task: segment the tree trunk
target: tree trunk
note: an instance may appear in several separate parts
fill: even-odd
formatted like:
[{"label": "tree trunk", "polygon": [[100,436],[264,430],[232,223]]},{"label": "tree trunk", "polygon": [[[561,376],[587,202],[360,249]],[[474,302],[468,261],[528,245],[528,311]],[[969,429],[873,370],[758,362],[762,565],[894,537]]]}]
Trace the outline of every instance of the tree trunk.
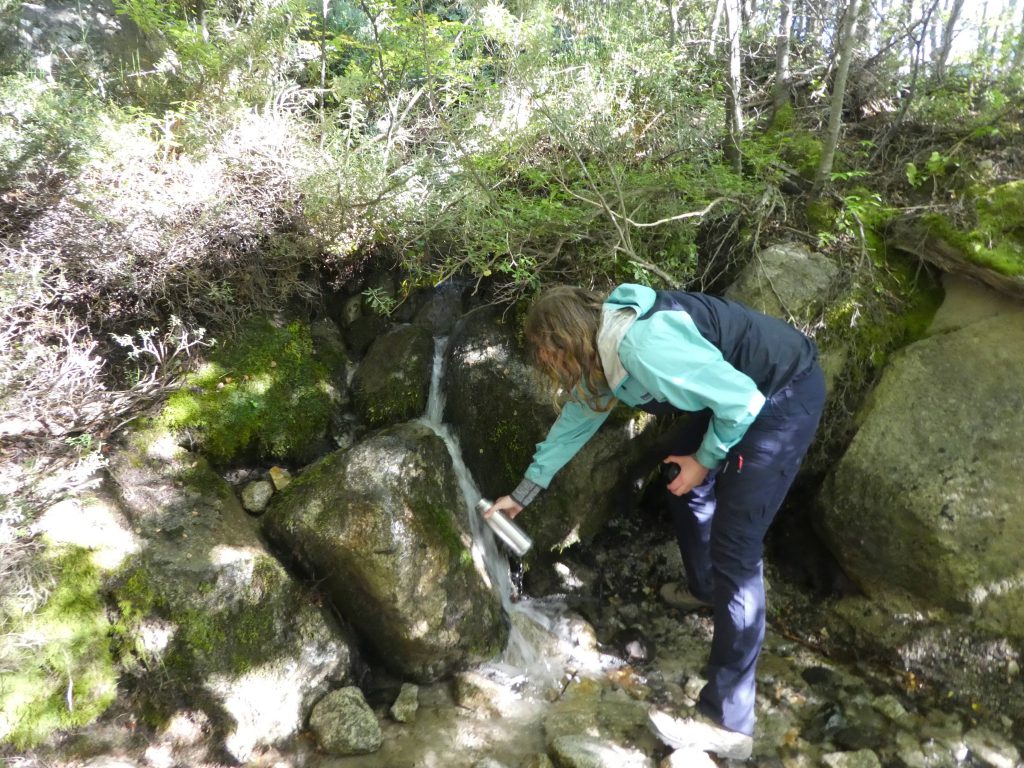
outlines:
[{"label": "tree trunk", "polygon": [[735,172],[739,174],[742,170],[742,161],[740,147],[743,125],[741,90],[740,10],[738,0],[725,0],[725,11],[729,42],[729,56],[728,79],[726,95],[726,114],[727,132],[725,148],[725,155]]},{"label": "tree trunk", "polygon": [[952,6],[949,10],[949,14],[943,29],[941,46],[934,55],[934,70],[937,79],[941,81],[945,76],[947,64],[955,33],[956,25],[964,4],[964,0],[953,0]]},{"label": "tree trunk", "polygon": [[1024,65],[1024,18],[1022,18],[1018,26],[1015,41],[1010,73],[1012,74],[1020,71]]},{"label": "tree trunk", "polygon": [[818,196],[830,179],[836,150],[842,125],[842,112],[848,76],[856,40],[856,27],[864,0],[850,0],[843,19],[837,43],[837,67],[833,83],[830,106],[830,115],[826,137],[813,189],[812,196]]},{"label": "tree trunk", "polygon": [[717,32],[720,25],[724,4],[727,0],[717,0],[714,14],[710,29],[709,40],[710,38],[709,51],[709,55],[713,58],[716,52]]},{"label": "tree trunk", "polygon": [[779,29],[777,35],[775,84],[773,98],[773,121],[780,110],[788,103],[790,72],[789,63],[791,26],[792,20],[792,0],[781,0],[781,11]]}]

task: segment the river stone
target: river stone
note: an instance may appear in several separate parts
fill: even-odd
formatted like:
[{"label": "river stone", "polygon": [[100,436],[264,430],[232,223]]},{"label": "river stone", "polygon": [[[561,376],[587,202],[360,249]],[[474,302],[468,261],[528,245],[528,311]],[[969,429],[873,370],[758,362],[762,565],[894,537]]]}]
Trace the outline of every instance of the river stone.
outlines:
[{"label": "river stone", "polygon": [[427,328],[416,325],[405,325],[394,329],[379,337],[372,345],[354,375],[352,382],[352,396],[354,409],[364,422],[375,427],[387,426],[420,416],[425,412],[429,392],[434,350],[433,338]]},{"label": "river stone", "polygon": [[314,706],[310,718],[310,726],[324,750],[332,754],[342,756],[372,753],[380,748],[383,740],[380,724],[359,688],[352,686],[330,692]]},{"label": "river stone", "polygon": [[655,762],[640,751],[619,745],[615,743],[584,735],[559,736],[552,742],[550,753],[557,768],[654,768]]},{"label": "river stone", "polygon": [[258,480],[246,484],[243,488],[241,494],[241,500],[244,508],[248,511],[254,513],[262,513],[266,508],[274,492],[274,486],[270,481],[264,480]]},{"label": "river stone", "polygon": [[467,534],[466,505],[456,483],[450,455],[442,439],[423,423],[409,423],[382,430],[349,450],[332,453],[313,466],[274,498],[262,520],[268,537],[287,557],[312,576],[383,664],[402,677],[420,682],[432,682],[462,667],[489,659],[503,648],[507,633],[499,601],[474,567]]},{"label": "river stone", "polygon": [[964,741],[970,751],[971,758],[978,764],[987,768],[1018,768],[1020,764],[1020,753],[1015,746],[1002,736],[983,728],[976,728],[967,732],[964,737]]},{"label": "river stone", "polygon": [[[111,590],[112,605],[117,606],[134,692],[156,716],[169,717],[183,705],[208,715],[215,737],[234,758],[244,762],[261,748],[285,741],[300,730],[310,705],[334,682],[348,678],[352,655],[337,621],[313,602],[305,589],[293,581],[278,561],[267,552],[250,518],[242,509],[231,488],[212,471],[205,460],[178,447],[167,433],[138,431],[111,454],[108,470],[133,530],[142,543],[141,551],[126,563]],[[131,666],[132,648],[139,661]]]},{"label": "river stone", "polygon": [[[493,306],[474,309],[461,319],[451,337],[446,358],[446,395],[445,422],[450,424],[459,441],[465,462],[484,495],[492,499],[513,491],[528,466],[535,448],[557,417],[557,411],[529,363],[516,334],[511,312]],[[655,431],[647,428],[653,420],[620,407],[611,414],[607,423],[555,478],[548,490],[516,518],[541,551],[591,539],[613,515],[630,510],[634,476],[643,472]]]},{"label": "river stone", "polygon": [[717,764],[711,756],[706,752],[697,748],[682,748],[674,751],[659,763],[659,768],[716,768]]},{"label": "river stone", "polygon": [[863,424],[823,490],[823,534],[846,573],[870,596],[876,599],[892,590],[912,595],[922,604],[972,613],[988,630],[1024,638],[1024,583],[1020,562],[1020,542],[1024,536],[1024,454],[1021,441],[1024,426],[1024,315],[1008,315],[977,322],[957,331],[920,340],[893,358],[860,418]]},{"label": "river stone", "polygon": [[825,303],[839,270],[838,266],[825,256],[811,251],[800,243],[781,243],[770,246],[755,255],[725,292],[725,297],[743,303],[760,312],[786,320],[806,320]]},{"label": "river stone", "polygon": [[404,723],[414,722],[419,704],[418,700],[419,690],[418,686],[408,683],[403,683],[398,696],[390,709],[390,713],[396,721]]},{"label": "river stone", "polygon": [[828,768],[881,768],[881,764],[877,755],[868,749],[854,751],[829,753],[822,756],[822,764]]}]

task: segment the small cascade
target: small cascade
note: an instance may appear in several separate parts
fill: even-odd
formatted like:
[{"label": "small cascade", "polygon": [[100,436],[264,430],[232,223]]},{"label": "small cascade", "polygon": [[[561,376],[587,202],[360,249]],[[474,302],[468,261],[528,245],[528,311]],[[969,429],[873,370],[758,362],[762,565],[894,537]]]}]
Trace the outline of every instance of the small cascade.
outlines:
[{"label": "small cascade", "polygon": [[557,598],[533,599],[525,597],[513,603],[511,598],[513,590],[508,556],[474,506],[482,495],[463,459],[458,440],[443,420],[444,405],[443,372],[448,337],[437,337],[435,341],[435,350],[427,409],[421,421],[443,439],[452,458],[455,474],[466,505],[466,512],[472,537],[472,557],[478,571],[499,597],[511,624],[508,642],[501,658],[491,662],[479,671],[516,689],[521,696],[538,695],[564,678],[569,670],[574,674],[586,671],[601,672],[621,665],[621,661],[614,657],[592,653],[582,658],[576,636],[579,622],[574,622],[563,600]]}]

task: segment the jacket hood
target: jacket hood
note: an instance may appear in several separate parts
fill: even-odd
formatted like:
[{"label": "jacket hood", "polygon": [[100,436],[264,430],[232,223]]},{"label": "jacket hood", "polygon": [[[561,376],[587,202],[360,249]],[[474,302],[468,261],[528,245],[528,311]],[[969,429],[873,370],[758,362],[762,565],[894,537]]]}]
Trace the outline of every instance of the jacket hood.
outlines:
[{"label": "jacket hood", "polygon": [[648,287],[632,284],[623,284],[616,288],[607,299],[602,309],[602,319],[598,337],[598,350],[606,379],[612,391],[616,389],[625,377],[627,373],[620,360],[618,353],[622,340],[636,319],[652,307],[656,298],[656,292]]},{"label": "jacket hood", "polygon": [[645,286],[634,284],[622,284],[613,290],[606,301],[606,305],[610,305],[614,308],[631,308],[635,310],[638,316],[642,315],[652,308],[656,300],[656,293],[654,289]]}]

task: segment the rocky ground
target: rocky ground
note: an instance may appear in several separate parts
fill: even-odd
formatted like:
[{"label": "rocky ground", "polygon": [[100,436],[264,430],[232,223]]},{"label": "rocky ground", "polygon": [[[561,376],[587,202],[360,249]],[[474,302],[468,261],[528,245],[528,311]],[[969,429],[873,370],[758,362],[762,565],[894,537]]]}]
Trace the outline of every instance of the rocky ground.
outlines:
[{"label": "rocky ground", "polygon": [[[734,765],[701,753],[677,754],[657,742],[645,724],[651,706],[685,716],[703,683],[701,674],[712,630],[710,615],[677,613],[660,602],[656,588],[680,572],[679,556],[663,518],[656,512],[640,512],[612,525],[583,558],[568,552],[554,569],[569,607],[558,610],[550,603],[525,599],[514,608],[514,621],[540,655],[528,679],[517,667],[496,665],[463,674],[450,684],[419,687],[416,704],[399,714],[393,704],[401,681],[369,676],[362,684],[380,727],[379,748],[369,754],[338,757],[322,751],[313,732],[253,760],[252,765],[321,768],[543,768],[611,768]],[[1020,725],[1007,715],[974,707],[915,680],[913,675],[872,661],[838,658],[840,644],[829,632],[828,600],[797,587],[769,565],[771,622],[758,672],[758,724],[752,765],[784,768],[896,766],[903,768],[989,767],[1018,768],[1021,763]],[[204,722],[184,712],[159,733],[149,731],[127,712],[113,712],[100,724],[49,749],[7,760],[13,766],[81,766],[111,768],[223,765],[206,750]],[[551,635],[538,629],[528,614],[553,626]],[[539,573],[524,580],[540,589]]]}]

